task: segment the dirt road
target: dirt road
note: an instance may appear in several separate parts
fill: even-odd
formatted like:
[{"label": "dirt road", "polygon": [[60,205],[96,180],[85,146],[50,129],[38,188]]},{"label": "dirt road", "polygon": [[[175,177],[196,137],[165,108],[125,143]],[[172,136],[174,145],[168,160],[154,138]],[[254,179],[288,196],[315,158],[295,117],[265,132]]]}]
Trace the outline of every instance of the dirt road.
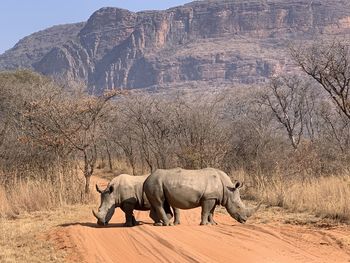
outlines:
[{"label": "dirt road", "polygon": [[350,233],[349,228],[316,229],[279,223],[273,224],[269,223],[265,224],[253,219],[245,225],[241,225],[225,214],[216,213],[215,217],[219,225],[215,226],[199,226],[200,214],[200,209],[181,211],[181,225],[169,227],[159,227],[153,226],[147,212],[135,212],[136,218],[144,222],[143,225],[130,228],[123,227],[124,217],[123,213],[118,208],[109,227],[97,227],[95,220],[92,215],[84,222],[60,227],[53,233],[51,237],[61,249],[70,248],[71,253],[67,257],[67,261],[88,262],[200,262],[266,262],[270,263],[275,262],[281,263],[296,262],[350,262]]}]

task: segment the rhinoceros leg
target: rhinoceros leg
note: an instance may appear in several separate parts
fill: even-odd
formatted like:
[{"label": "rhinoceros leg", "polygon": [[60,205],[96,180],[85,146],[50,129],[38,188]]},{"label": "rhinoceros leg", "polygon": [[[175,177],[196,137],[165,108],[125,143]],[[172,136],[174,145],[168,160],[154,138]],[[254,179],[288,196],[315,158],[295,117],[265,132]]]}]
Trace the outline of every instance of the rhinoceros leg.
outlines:
[{"label": "rhinoceros leg", "polygon": [[155,224],[162,225],[162,223],[157,214],[157,213],[153,207],[150,209],[150,211],[149,215],[152,220],[153,220]]},{"label": "rhinoceros leg", "polygon": [[174,225],[179,225],[180,223],[180,209],[173,207],[174,215]]},{"label": "rhinoceros leg", "polygon": [[151,219],[155,222],[158,222],[159,221],[156,213],[154,209],[152,208],[151,207],[149,215]]},{"label": "rhinoceros leg", "polygon": [[216,204],[216,200],[212,199],[208,200],[203,200],[201,203],[202,209],[201,216],[201,220],[200,225],[206,225],[211,224],[208,220],[212,210],[215,208]]},{"label": "rhinoceros leg", "polygon": [[133,213],[132,218],[132,225],[135,226],[140,224],[138,221],[137,222]]},{"label": "rhinoceros leg", "polygon": [[[155,210],[159,220],[159,222],[157,222],[153,225],[159,226],[162,225],[166,226],[173,225],[173,223],[170,223],[165,210],[164,207],[165,205],[169,205],[165,199],[164,193],[162,188],[161,185],[160,185],[154,184],[156,185],[152,185],[152,190],[147,187],[145,187],[145,192],[148,199],[153,209]],[[147,180],[146,179],[145,184],[147,184]]]},{"label": "rhinoceros leg", "polygon": [[158,200],[154,200],[153,205],[153,207],[156,212],[158,217],[162,222],[157,222],[153,225],[160,226],[169,226],[174,224],[170,222],[167,215],[166,211],[164,209],[164,201]]},{"label": "rhinoceros leg", "polygon": [[165,226],[170,226],[174,224],[170,222],[164,209],[160,204],[160,206],[156,206],[155,209],[159,218],[161,219],[162,223],[159,222],[154,225],[158,226],[162,225]]},{"label": "rhinoceros leg", "polygon": [[214,214],[214,211],[216,206],[216,204],[210,212],[208,218],[209,223],[213,225],[217,225],[217,223],[215,222],[213,218]]},{"label": "rhinoceros leg", "polygon": [[136,226],[137,222],[133,214],[134,206],[135,205],[130,203],[126,203],[122,205],[121,209],[124,211],[125,215],[126,223],[125,221],[125,226],[128,227]]},{"label": "rhinoceros leg", "polygon": [[173,218],[173,213],[168,202],[164,202],[164,203],[163,207],[168,219],[169,219],[169,220]]}]

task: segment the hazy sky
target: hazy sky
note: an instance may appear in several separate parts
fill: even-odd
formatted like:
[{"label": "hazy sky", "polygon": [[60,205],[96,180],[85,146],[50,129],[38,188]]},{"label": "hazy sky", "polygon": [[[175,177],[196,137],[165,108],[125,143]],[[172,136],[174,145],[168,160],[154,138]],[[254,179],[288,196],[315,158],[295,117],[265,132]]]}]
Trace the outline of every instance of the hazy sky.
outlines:
[{"label": "hazy sky", "polygon": [[134,11],[146,10],[165,9],[190,2],[185,0],[97,0],[0,0],[0,54],[11,47],[22,38],[32,33],[54,25],[76,22],[86,21],[91,14],[99,8],[108,6],[124,8]]}]

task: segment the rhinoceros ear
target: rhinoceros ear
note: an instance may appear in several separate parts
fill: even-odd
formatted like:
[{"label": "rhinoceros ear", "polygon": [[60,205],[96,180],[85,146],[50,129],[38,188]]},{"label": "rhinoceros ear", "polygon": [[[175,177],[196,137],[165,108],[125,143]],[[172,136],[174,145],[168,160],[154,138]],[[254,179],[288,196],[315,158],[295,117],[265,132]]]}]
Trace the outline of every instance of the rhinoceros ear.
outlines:
[{"label": "rhinoceros ear", "polygon": [[96,183],[96,191],[101,194],[103,192]]},{"label": "rhinoceros ear", "polygon": [[108,190],[110,194],[114,191],[114,187],[112,186],[110,186]]},{"label": "rhinoceros ear", "polygon": [[241,188],[243,187],[243,183],[239,182],[241,181],[236,181],[235,184],[234,183],[236,189]]},{"label": "rhinoceros ear", "polygon": [[236,181],[233,185],[235,186],[233,187],[227,187],[229,190],[233,192],[234,191],[237,189],[241,188],[243,185],[244,184],[238,181]]}]

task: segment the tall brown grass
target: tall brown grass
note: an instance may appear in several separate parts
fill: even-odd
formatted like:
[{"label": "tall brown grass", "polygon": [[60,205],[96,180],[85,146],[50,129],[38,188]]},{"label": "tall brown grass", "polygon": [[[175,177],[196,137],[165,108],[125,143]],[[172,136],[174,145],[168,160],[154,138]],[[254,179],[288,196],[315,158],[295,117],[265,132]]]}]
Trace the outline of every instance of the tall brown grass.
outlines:
[{"label": "tall brown grass", "polygon": [[294,212],[308,212],[320,217],[329,218],[342,222],[350,223],[350,175],[348,174],[334,176],[302,178],[286,178],[282,173],[265,176],[249,174],[243,171],[239,171],[232,174],[233,178],[245,181],[247,186],[244,192],[245,197],[262,201],[266,204],[272,206],[279,206]]},{"label": "tall brown grass", "polygon": [[8,175],[2,174],[0,177],[5,178],[5,177],[9,178],[6,183],[0,184],[0,217],[7,218],[13,218],[23,213],[53,209],[61,206],[86,202],[89,198],[83,193],[84,185],[84,178],[76,174],[76,171],[72,170],[63,175],[59,173],[59,171],[47,178],[38,177],[34,175],[28,176],[24,179],[16,179],[17,175]]}]

